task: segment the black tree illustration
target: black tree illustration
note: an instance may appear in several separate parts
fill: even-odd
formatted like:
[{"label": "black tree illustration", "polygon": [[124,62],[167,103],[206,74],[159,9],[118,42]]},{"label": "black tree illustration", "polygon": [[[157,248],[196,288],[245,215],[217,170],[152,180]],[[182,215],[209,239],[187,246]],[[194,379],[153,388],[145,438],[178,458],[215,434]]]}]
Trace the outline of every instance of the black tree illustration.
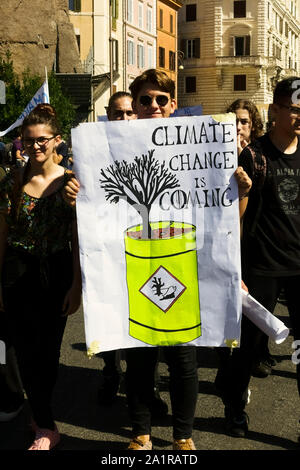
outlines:
[{"label": "black tree illustration", "polygon": [[151,238],[151,228],[149,218],[151,207],[155,200],[167,189],[179,187],[179,183],[175,176],[166,168],[165,162],[161,163],[153,157],[154,149],[148,151],[148,155],[143,154],[141,157],[135,157],[133,162],[128,164],[126,161],[116,162],[105,169],[101,169],[101,175],[100,182],[106,193],[106,199],[113,203],[118,203],[120,199],[124,199],[135,208],[142,218],[143,224],[142,239],[147,239]]}]

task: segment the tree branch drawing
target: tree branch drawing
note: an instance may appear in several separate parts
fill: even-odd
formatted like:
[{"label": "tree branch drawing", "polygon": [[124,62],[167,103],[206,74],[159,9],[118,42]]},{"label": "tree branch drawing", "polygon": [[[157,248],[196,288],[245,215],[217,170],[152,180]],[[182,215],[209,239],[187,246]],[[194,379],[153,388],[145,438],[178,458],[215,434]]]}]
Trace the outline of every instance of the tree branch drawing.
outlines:
[{"label": "tree branch drawing", "polygon": [[153,156],[155,149],[148,150],[148,154],[144,154],[140,157],[136,156],[133,162],[128,164],[125,160],[116,162],[105,169],[100,171],[101,177],[99,180],[101,186],[105,191],[105,196],[106,200],[116,204],[123,199],[135,208],[142,218],[143,224],[142,239],[151,239],[151,228],[149,218],[151,207],[157,198],[168,189],[173,189],[180,186],[176,176],[170,173],[164,162],[162,164]]}]

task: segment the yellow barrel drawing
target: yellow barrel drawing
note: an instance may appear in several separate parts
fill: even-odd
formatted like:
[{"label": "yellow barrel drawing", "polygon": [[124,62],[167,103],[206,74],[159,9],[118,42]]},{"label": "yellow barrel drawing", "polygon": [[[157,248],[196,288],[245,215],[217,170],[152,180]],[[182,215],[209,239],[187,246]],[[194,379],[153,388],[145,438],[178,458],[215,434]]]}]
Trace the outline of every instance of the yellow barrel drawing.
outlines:
[{"label": "yellow barrel drawing", "polygon": [[200,304],[199,299],[196,242],[196,228],[191,224],[181,222],[159,221],[161,222],[150,222],[152,233],[151,239],[141,239],[142,224],[127,229],[125,233],[125,243],[129,305],[129,335],[151,345],[173,345],[185,343],[194,340],[201,335]]}]

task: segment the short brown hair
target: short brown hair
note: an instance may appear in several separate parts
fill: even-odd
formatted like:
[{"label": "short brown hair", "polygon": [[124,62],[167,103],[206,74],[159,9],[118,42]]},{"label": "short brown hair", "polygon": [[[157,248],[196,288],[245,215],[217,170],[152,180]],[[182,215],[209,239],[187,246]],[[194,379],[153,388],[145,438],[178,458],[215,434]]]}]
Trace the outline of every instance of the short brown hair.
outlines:
[{"label": "short brown hair", "polygon": [[263,123],[261,117],[257,108],[255,104],[248,100],[238,99],[231,104],[227,109],[226,113],[234,112],[238,109],[246,109],[249,113],[250,118],[252,122],[251,141],[256,139],[263,134]]},{"label": "short brown hair", "polygon": [[171,99],[175,98],[175,83],[165,72],[154,69],[149,69],[145,71],[134,80],[129,87],[131,93],[134,100],[136,100],[141,89],[146,83],[150,83],[159,87],[163,91],[170,94]]}]

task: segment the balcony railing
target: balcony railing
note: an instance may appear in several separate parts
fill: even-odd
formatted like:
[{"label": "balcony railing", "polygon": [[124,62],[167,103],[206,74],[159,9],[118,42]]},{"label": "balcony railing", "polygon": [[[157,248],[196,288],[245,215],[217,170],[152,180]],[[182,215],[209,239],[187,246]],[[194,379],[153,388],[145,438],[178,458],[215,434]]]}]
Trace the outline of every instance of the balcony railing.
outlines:
[{"label": "balcony railing", "polygon": [[247,65],[260,66],[264,66],[268,68],[273,67],[283,67],[283,60],[274,57],[258,56],[249,56],[216,56],[216,66],[242,66]]},{"label": "balcony railing", "polygon": [[222,66],[229,65],[239,66],[248,65],[262,65],[266,63],[266,58],[264,58],[260,56],[252,56],[247,55],[243,56],[217,56],[216,59],[216,65]]}]

